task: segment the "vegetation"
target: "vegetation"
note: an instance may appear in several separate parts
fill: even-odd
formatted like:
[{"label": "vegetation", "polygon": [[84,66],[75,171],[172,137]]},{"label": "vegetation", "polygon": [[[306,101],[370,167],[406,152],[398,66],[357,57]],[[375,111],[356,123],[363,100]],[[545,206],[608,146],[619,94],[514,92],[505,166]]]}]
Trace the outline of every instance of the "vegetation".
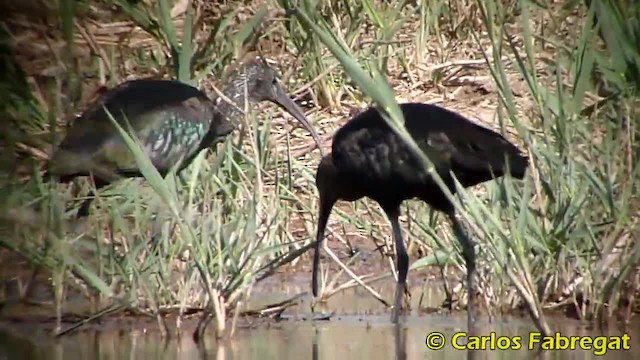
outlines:
[{"label": "vegetation", "polygon": [[[313,180],[319,153],[305,133],[283,131],[287,124],[269,113],[247,118],[242,128],[214,152],[201,154],[185,172],[187,182],[161,178],[141,155],[139,159],[147,181],[123,180],[101,193],[89,222],[79,226],[62,208],[63,200],[71,200],[70,187],[42,183],[38,170],[64,132],[64,124],[91,101],[99,85],[112,86],[126,79],[150,76],[179,79],[210,89],[234,58],[254,47],[282,64],[284,84],[316,111],[311,117],[329,145],[331,134],[349,118],[349,111],[377,103],[386,111],[393,128],[404,133],[396,101],[430,101],[455,110],[503,131],[529,154],[532,165],[525,181],[499,180],[471,192],[460,190],[457,206],[471,228],[478,248],[481,295],[491,314],[525,308],[540,328],[548,328],[543,311],[560,307],[588,320],[630,319],[640,282],[640,200],[638,96],[640,73],[640,10],[624,1],[577,2],[523,1],[264,1],[251,5],[233,1],[219,7],[196,1],[40,1],[15,3],[2,28],[3,77],[0,92],[7,130],[2,130],[2,209],[0,213],[0,245],[5,259],[17,254],[51,274],[60,319],[63,315],[65,293],[74,287],[94,301],[93,316],[124,310],[155,316],[163,325],[166,312],[174,311],[180,316],[202,309],[215,318],[218,332],[223,332],[228,314],[238,314],[253,285],[284,264],[311,260],[304,254],[315,234],[317,195]],[[433,265],[464,270],[460,248],[436,214],[418,201],[408,204],[403,229],[413,251],[412,272]],[[362,201],[334,212],[334,238],[344,240],[354,229],[384,244],[388,223],[374,202]],[[355,282],[348,280],[323,290],[328,294]],[[464,286],[451,295],[462,301]],[[151,244],[151,233],[161,235]]]}]

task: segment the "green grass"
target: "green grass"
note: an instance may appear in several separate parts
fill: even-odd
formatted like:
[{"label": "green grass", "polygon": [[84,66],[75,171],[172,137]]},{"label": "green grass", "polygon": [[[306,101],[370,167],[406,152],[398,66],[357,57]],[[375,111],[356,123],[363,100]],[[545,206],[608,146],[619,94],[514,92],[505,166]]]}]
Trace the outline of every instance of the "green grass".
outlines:
[{"label": "green grass", "polygon": [[[255,43],[268,55],[286,48],[283,78],[292,80],[289,89],[308,85],[307,97],[320,109],[312,119],[330,134],[347,118],[328,113],[345,105],[361,108],[374,103],[382,106],[393,129],[411,144],[394,97],[412,99],[418,94],[409,87],[422,83],[420,95],[440,96],[460,74],[486,74],[494,91],[485,96],[497,104],[495,127],[511,134],[530,157],[531,165],[524,182],[505,178],[482,186],[482,191],[458,191],[456,207],[470,227],[477,245],[481,290],[492,315],[523,308],[542,330],[549,327],[544,315],[551,308],[575,309],[583,319],[607,322],[623,310],[640,260],[638,221],[640,176],[638,166],[637,88],[640,53],[636,42],[640,28],[637,14],[624,22],[612,2],[599,2],[592,9],[577,1],[560,6],[537,2],[454,1],[446,2],[266,1],[250,9],[240,6],[221,9],[221,16],[212,16],[201,8],[191,8],[177,21],[170,21],[171,2],[159,1],[156,7],[113,0],[118,20],[129,19],[142,29],[125,44],[105,43],[46,83],[46,91],[34,89],[23,74],[2,83],[14,137],[3,137],[3,153],[20,153],[23,157],[2,159],[5,170],[21,162],[28,164],[35,148],[47,153],[64,132],[61,126],[79,104],[87,78],[100,79],[113,86],[129,75],[161,75],[200,85],[212,71],[216,75]],[[61,209],[72,197],[64,186],[41,185],[38,175],[26,182],[13,179],[14,170],[3,171],[3,209],[22,209],[31,221],[16,227],[16,213],[0,213],[0,245],[51,271],[59,305],[64,302],[63,288],[76,287],[99,300],[96,312],[134,309],[164,322],[162,314],[170,310],[183,314],[193,308],[203,308],[215,318],[219,334],[240,300],[245,300],[256,281],[281,263],[292,259],[314,238],[318,196],[312,182],[318,153],[295,158],[297,141],[269,126],[271,118],[264,115],[246,118],[242,132],[230,137],[213,152],[201,155],[183,172],[184,182],[170,176],[163,180],[138,149],[138,160],[147,181],[127,180],[107,188],[96,201],[86,230],[77,232]],[[403,228],[411,248],[427,255],[412,261],[412,272],[431,266],[452,266],[465,271],[458,243],[440,223],[447,221],[416,201],[405,204],[407,223]],[[382,244],[388,237],[386,222],[379,208],[366,199],[350,206],[352,211],[336,211],[337,227],[355,228]],[[63,55],[69,60],[81,45],[76,23],[84,27],[84,3],[58,2],[58,30],[66,45]],[[484,60],[483,70],[467,69],[455,64],[469,58]],[[138,37],[152,40],[147,47],[130,45]],[[16,68],[13,54],[4,50],[7,67]],[[449,62],[453,64],[431,71],[423,68]],[[151,232],[161,230],[158,239],[151,245]],[[302,229],[292,227],[292,220],[303,220]],[[464,303],[464,291],[454,294]],[[135,153],[136,139],[128,139]]]},{"label": "green grass", "polygon": [[[621,252],[611,254],[615,242],[632,234],[637,215],[633,213],[638,200],[633,197],[639,186],[631,149],[637,148],[634,139],[637,132],[628,120],[615,125],[605,113],[627,107],[633,111],[617,110],[616,118],[635,117],[635,79],[619,85],[616,97],[598,104],[598,113],[584,116],[584,112],[590,109],[585,94],[595,95],[600,85],[592,79],[592,71],[602,71],[613,64],[595,61],[604,57],[597,43],[597,29],[591,29],[588,11],[582,24],[582,35],[556,50],[562,63],[550,64],[544,71],[555,88],[541,87],[534,39],[548,36],[528,27],[530,14],[545,11],[525,3],[519,4],[522,32],[515,34],[523,45],[516,45],[504,24],[509,10],[491,1],[479,2],[481,18],[490,35],[484,38],[478,29],[471,29],[471,36],[479,45],[490,41],[494,59],[507,56],[507,63],[487,60],[499,97],[498,117],[502,126],[508,124],[517,131],[532,159],[533,174],[522,185],[506,179],[486,186],[488,191],[484,204],[461,190],[461,210],[483,244],[481,257],[494,264],[486,273],[497,280],[488,283],[493,286],[483,289],[487,299],[499,299],[515,285],[521,299],[510,299],[510,306],[527,308],[541,328],[548,328],[542,315],[543,303],[549,303],[552,294],[570,283],[578,273],[582,274],[583,288],[591,300],[581,315],[588,319],[596,317],[605,320],[612,315],[601,313],[603,305],[618,302],[612,287],[620,287],[637,263],[638,244],[626,241]],[[345,50],[346,39],[329,30],[336,27],[333,18],[305,9],[299,9],[299,22],[313,31],[340,60],[347,74],[371,100],[390,113],[390,125],[409,142],[400,125],[403,121],[387,91],[385,82],[374,69],[385,69],[374,61],[365,60],[366,51]],[[534,117],[522,119],[507,80],[507,73],[515,70],[526,82],[529,97],[534,101]],[[430,248],[444,246],[430,228],[418,225],[417,239],[431,238]],[[638,46],[625,47],[633,56],[618,55],[631,60],[616,64],[620,73],[630,73],[626,68],[635,66]],[[424,206],[412,206],[411,219],[417,223],[429,217]],[[380,5],[378,18],[393,19],[395,13]],[[602,263],[611,260],[619,266],[618,271],[604,272]],[[373,69],[373,79],[364,74],[356,62]],[[625,42],[625,34],[613,27],[617,41]],[[423,265],[435,264],[434,257],[428,257],[417,263]],[[419,29],[424,32],[429,19],[422,17]],[[602,135],[602,142],[592,141],[595,134]],[[379,34],[384,34],[384,26],[378,24]],[[556,79],[548,77],[548,73],[558,74]]]}]

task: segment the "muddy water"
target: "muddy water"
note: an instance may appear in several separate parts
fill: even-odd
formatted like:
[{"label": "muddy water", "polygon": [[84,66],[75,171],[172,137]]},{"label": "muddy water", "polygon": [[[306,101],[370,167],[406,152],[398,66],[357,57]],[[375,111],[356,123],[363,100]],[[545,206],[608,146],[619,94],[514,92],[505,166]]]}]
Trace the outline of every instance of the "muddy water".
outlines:
[{"label": "muddy water", "polygon": [[[594,359],[594,350],[561,350],[538,352],[527,350],[529,337],[536,330],[528,319],[512,318],[495,319],[490,323],[485,317],[480,320],[480,335],[503,337],[502,344],[520,336],[521,350],[486,350],[473,353],[455,348],[450,344],[455,334],[466,331],[466,317],[464,312],[440,313],[427,315],[415,310],[398,328],[390,324],[388,310],[360,288],[347,290],[331,298],[326,308],[338,311],[329,321],[309,321],[309,307],[307,302],[289,309],[283,315],[283,320],[244,319],[231,339],[216,340],[212,332],[208,332],[203,345],[199,346],[191,340],[191,329],[186,328],[183,335],[166,341],[162,339],[153,322],[134,322],[135,326],[94,326],[56,341],[52,340],[46,325],[38,324],[0,322],[0,359],[185,359],[200,358],[223,359],[445,359],[508,359],[517,356],[546,359]],[[553,330],[564,336],[608,336],[623,335],[617,329],[602,331],[590,329],[576,321],[564,318],[550,320]],[[640,358],[640,325],[635,323],[635,328],[628,329],[630,351],[608,351],[602,358]],[[280,289],[256,289],[251,297],[265,303],[282,300],[286,293],[307,290],[284,284]],[[428,349],[425,338],[431,333],[439,333],[445,338],[445,346],[439,350]],[[422,298],[422,306],[430,306],[441,301],[441,295],[435,292]],[[456,342],[463,345],[468,340],[462,336]],[[484,345],[491,349],[491,338]],[[386,291],[382,291],[385,298],[390,298]],[[415,295],[412,303],[418,303]]]},{"label": "muddy water", "polygon": [[[207,338],[203,347],[198,347],[187,333],[178,339],[163,341],[157,331],[140,329],[100,331],[94,329],[78,333],[56,342],[44,340],[47,335],[32,328],[29,332],[4,328],[0,334],[0,359],[185,359],[200,358],[223,359],[397,359],[470,359],[468,351],[456,349],[449,345],[440,350],[429,350],[425,344],[425,336],[431,332],[440,332],[449,340],[455,333],[466,330],[464,318],[444,316],[414,317],[398,329],[388,323],[388,317],[374,316],[361,317],[347,316],[339,320],[318,322],[302,321],[284,321],[268,326],[262,325],[252,329],[244,328],[238,330],[233,338],[221,341],[217,341],[211,337]],[[476,359],[506,359],[518,356],[547,359],[590,359],[594,357],[593,351],[575,351],[561,350],[538,353],[522,350],[491,350],[476,352]],[[535,330],[528,323],[512,319],[483,325],[483,332],[495,332],[500,336],[525,336]],[[553,326],[564,335],[585,335],[594,336],[598,334],[566,321],[558,321]],[[639,358],[638,333],[631,335],[631,351],[610,351],[603,358]]]}]

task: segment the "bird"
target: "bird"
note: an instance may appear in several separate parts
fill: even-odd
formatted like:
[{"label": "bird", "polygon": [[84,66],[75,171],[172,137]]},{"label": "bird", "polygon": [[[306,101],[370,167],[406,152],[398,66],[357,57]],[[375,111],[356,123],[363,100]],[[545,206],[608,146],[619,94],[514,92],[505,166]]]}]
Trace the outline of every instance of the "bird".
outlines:
[{"label": "bird", "polygon": [[[319,196],[319,209],[312,275],[312,289],[314,297],[318,296],[318,274],[320,248],[329,216],[335,203],[340,200],[351,202],[367,197],[377,202],[382,208],[391,224],[396,253],[396,266],[398,274],[391,322],[398,323],[402,295],[406,291],[406,283],[409,261],[403,241],[399,222],[400,206],[403,201],[416,198],[425,202],[434,209],[447,215],[461,244],[467,268],[467,283],[469,294],[475,293],[473,278],[475,270],[475,253],[471,239],[464,233],[464,228],[457,218],[454,206],[407,145],[390,127],[376,107],[370,107],[354,117],[334,133],[331,151],[322,157],[317,168],[315,180]],[[528,157],[501,135],[471,121],[459,114],[436,105],[410,102],[399,104],[405,120],[404,126],[417,145],[433,164],[436,171],[452,194],[456,192],[452,172],[465,188],[508,174],[516,179],[523,179],[529,162]],[[470,324],[474,321],[472,296],[470,294],[467,310]]]},{"label": "bird", "polygon": [[[190,164],[201,151],[223,141],[235,128],[234,122],[242,116],[245,103],[254,104],[264,101],[270,101],[280,106],[298,120],[310,133],[321,152],[320,138],[305,116],[303,110],[293,102],[280,84],[274,71],[261,55],[252,55],[241,61],[230,71],[220,96],[213,101],[204,93],[191,85],[175,80],[141,79],[128,81],[100,94],[96,100],[73,122],[48,162],[43,178],[45,182],[55,178],[61,183],[69,182],[78,176],[93,176],[96,190],[106,186],[121,178],[142,177],[136,161],[105,109],[111,114],[121,127],[128,129],[129,125],[140,141],[145,154],[163,177],[175,166],[178,173]],[[93,191],[77,211],[77,218],[88,217]]]}]

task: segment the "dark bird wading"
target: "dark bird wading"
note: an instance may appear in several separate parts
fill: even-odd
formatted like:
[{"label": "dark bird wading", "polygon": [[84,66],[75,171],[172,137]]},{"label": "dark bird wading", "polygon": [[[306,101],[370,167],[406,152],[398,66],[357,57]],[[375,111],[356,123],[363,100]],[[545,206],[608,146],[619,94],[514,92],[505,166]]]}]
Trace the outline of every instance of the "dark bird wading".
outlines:
[{"label": "dark bird wading", "polygon": [[[118,123],[126,130],[129,123],[143,146],[144,151],[161,175],[165,176],[174,167],[179,171],[187,167],[199,152],[220,142],[234,129],[233,123],[242,116],[245,103],[253,104],[267,100],[276,103],[297,119],[311,134],[320,149],[319,136],[306,118],[303,112],[289,97],[279,83],[272,68],[260,56],[253,56],[239,65],[229,75],[222,92],[232,103],[227,102],[220,97],[214,103],[202,92],[196,88],[178,81],[168,80],[135,80],[126,82],[104,93],[70,126],[65,137],[51,157],[45,178],[56,177],[61,182],[69,182],[75,177],[92,175],[97,189],[101,188],[121,178],[141,176],[135,159],[105,111],[105,106]],[[78,212],[77,217],[87,216],[92,197],[83,202]]]},{"label": "dark bird wading", "polygon": [[[468,310],[470,322],[473,322],[473,296],[475,289],[472,278],[475,271],[475,254],[472,241],[465,235],[462,227],[456,218],[454,207],[429,174],[423,171],[419,161],[402,140],[387,124],[376,108],[370,108],[352,119],[334,134],[331,153],[323,157],[317,169],[316,182],[320,197],[318,227],[313,267],[312,286],[314,296],[318,296],[318,280],[319,252],[326,225],[333,206],[339,200],[354,201],[366,196],[379,203],[392,224],[392,234],[396,249],[398,277],[391,320],[397,324],[403,294],[405,290],[409,261],[402,238],[398,219],[401,203],[406,199],[417,198],[427,203],[433,208],[448,215],[461,242],[467,267],[467,283],[470,296]],[[519,179],[523,179],[528,163],[528,158],[520,154],[519,150],[498,133],[477,125],[460,115],[437,106],[417,103],[400,104],[404,116],[406,129],[434,165],[440,176],[451,192],[456,193],[451,171],[464,187],[469,187],[508,174]]]}]

